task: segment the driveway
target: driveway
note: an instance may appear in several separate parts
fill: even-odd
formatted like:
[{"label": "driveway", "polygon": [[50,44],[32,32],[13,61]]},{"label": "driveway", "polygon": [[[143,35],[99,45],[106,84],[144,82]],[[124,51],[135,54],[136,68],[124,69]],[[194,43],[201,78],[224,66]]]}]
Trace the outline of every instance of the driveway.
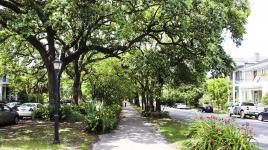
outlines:
[{"label": "driveway", "polygon": [[[236,118],[235,121],[238,125],[242,125],[248,123],[253,130],[254,137],[256,141],[254,143],[258,146],[264,149],[268,149],[268,122],[263,122],[253,119],[244,119]],[[228,118],[230,117],[226,114],[222,114],[204,113],[198,112],[195,110],[184,110],[166,107],[164,107],[164,110],[169,112],[170,116],[175,119],[184,121],[189,122],[190,122],[194,119],[198,118],[201,116],[205,117],[208,116],[214,116],[224,118]]]}]

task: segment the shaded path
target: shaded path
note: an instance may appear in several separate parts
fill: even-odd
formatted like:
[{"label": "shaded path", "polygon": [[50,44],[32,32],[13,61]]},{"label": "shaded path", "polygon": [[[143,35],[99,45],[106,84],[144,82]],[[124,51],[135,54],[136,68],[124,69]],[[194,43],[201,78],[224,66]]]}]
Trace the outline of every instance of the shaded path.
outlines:
[{"label": "shaded path", "polygon": [[123,108],[122,113],[122,119],[117,129],[110,133],[101,135],[99,137],[100,139],[101,140],[93,145],[93,150],[131,150],[135,149],[140,150],[168,150],[172,149],[170,145],[160,134],[156,132],[154,128],[147,123],[145,123],[145,121],[133,107],[128,103],[127,105],[128,106]]}]

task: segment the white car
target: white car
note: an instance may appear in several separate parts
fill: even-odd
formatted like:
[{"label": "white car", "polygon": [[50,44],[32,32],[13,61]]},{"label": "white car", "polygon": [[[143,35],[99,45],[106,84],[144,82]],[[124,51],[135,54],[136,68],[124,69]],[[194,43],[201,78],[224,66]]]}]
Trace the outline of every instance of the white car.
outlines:
[{"label": "white car", "polygon": [[10,103],[5,104],[11,108],[13,108],[17,106],[19,106],[20,103],[18,102],[8,102]]},{"label": "white car", "polygon": [[39,103],[25,103],[21,105],[17,108],[17,111],[19,115],[21,118],[26,117],[32,117],[32,113],[35,107],[36,109],[37,105],[41,104]]},{"label": "white car", "polygon": [[255,116],[257,118],[259,113],[263,111],[264,109],[264,107],[260,107],[254,104],[255,103],[245,102],[238,102],[240,103],[236,103],[236,104],[229,107],[228,106],[228,111],[230,118],[233,115],[240,115],[241,118],[245,118],[247,116]]},{"label": "white car", "polygon": [[180,109],[189,109],[189,108],[186,104],[182,103],[175,103],[175,108]]}]

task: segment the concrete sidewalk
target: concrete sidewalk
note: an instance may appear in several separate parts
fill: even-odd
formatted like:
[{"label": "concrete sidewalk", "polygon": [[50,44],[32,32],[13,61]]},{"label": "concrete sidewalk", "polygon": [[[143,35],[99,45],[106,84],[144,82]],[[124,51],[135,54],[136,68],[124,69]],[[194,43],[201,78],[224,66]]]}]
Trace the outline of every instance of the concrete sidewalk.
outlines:
[{"label": "concrete sidewalk", "polygon": [[123,108],[122,113],[122,120],[121,120],[117,129],[110,133],[101,135],[99,136],[100,140],[101,141],[99,141],[93,145],[93,150],[148,150],[171,150],[173,149],[171,145],[158,133],[155,130],[150,124],[146,123],[144,118],[142,118],[136,110],[128,103],[126,107]]}]

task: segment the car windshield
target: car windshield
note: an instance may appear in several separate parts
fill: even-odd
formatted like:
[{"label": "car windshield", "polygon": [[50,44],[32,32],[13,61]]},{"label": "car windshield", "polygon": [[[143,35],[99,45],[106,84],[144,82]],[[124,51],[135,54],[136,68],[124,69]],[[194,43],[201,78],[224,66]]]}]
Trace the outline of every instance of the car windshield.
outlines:
[{"label": "car windshield", "polygon": [[34,107],[35,105],[36,104],[25,103],[20,106]]},{"label": "car windshield", "polygon": [[243,102],[242,105],[245,106],[254,106],[254,104],[253,103]]}]

